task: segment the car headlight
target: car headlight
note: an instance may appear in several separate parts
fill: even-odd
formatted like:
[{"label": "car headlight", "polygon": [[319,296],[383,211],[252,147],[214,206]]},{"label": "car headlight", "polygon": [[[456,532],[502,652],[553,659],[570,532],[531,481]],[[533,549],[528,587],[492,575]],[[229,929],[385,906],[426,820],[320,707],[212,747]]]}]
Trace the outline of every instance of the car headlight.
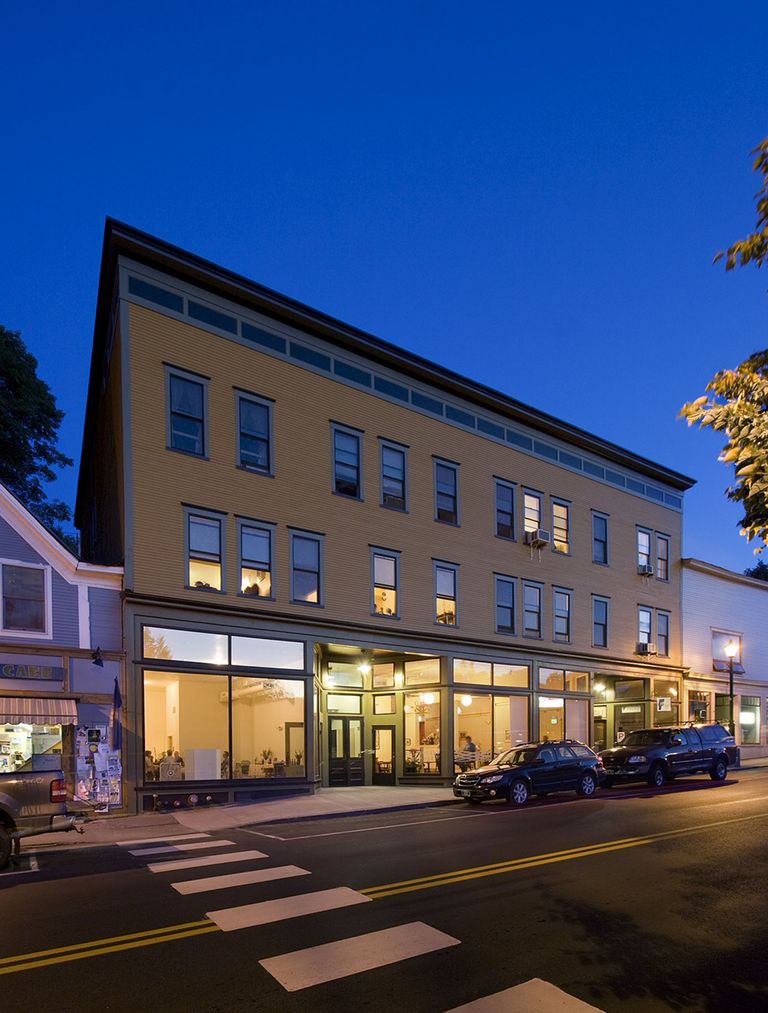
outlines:
[{"label": "car headlight", "polygon": [[644,763],[648,761],[645,755],[640,754],[638,755],[630,756],[627,762],[631,764],[634,763]]},{"label": "car headlight", "polygon": [[498,782],[503,779],[503,775],[499,774],[500,775],[495,775],[488,777],[482,779],[481,784],[489,784]]}]

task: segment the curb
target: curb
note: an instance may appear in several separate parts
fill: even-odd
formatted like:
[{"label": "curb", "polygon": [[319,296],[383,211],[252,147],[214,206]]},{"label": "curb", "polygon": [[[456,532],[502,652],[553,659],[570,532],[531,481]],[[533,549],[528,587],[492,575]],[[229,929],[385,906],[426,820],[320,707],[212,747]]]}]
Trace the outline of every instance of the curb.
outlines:
[{"label": "curb", "polygon": [[263,827],[350,817],[432,808],[464,803],[466,799],[452,798],[428,802],[411,803],[395,806],[348,810],[329,813],[279,818],[253,823],[246,823],[239,826],[232,826],[224,829],[230,830],[243,829],[262,826]]}]

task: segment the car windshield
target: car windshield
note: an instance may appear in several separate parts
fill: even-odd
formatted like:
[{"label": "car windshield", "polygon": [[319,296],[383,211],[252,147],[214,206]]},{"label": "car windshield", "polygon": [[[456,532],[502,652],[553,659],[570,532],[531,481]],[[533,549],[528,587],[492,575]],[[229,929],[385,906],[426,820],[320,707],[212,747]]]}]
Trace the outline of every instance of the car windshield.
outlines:
[{"label": "car windshield", "polygon": [[669,732],[661,730],[638,730],[628,734],[622,745],[627,746],[646,746],[663,744],[667,741]]},{"label": "car windshield", "polygon": [[515,766],[530,762],[536,755],[536,747],[521,748],[511,749],[499,755],[493,760],[493,764],[499,766]]}]

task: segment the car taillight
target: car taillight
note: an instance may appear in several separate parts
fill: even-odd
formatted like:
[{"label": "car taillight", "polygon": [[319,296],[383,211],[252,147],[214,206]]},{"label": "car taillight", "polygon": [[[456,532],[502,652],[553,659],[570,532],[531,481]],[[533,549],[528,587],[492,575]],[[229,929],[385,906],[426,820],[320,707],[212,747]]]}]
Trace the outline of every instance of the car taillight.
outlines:
[{"label": "car taillight", "polygon": [[64,779],[56,779],[51,782],[50,789],[50,802],[55,803],[66,802],[67,798],[66,788]]}]

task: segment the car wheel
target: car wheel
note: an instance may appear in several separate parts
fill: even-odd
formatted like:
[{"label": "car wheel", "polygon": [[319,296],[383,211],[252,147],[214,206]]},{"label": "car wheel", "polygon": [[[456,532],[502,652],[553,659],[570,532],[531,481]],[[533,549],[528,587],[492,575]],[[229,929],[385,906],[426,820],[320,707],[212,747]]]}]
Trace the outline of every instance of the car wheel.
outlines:
[{"label": "car wheel", "polygon": [[0,870],[5,869],[9,863],[12,845],[10,834],[8,830],[5,826],[0,825]]},{"label": "car wheel", "polygon": [[578,794],[587,798],[591,797],[595,794],[597,787],[597,782],[595,776],[589,772],[582,775],[576,790]]},{"label": "car wheel", "polygon": [[709,773],[710,778],[714,781],[722,781],[726,779],[728,771],[728,765],[726,760],[722,756],[715,761],[715,762]]},{"label": "car wheel", "polygon": [[659,788],[663,787],[667,779],[666,773],[664,768],[661,764],[657,763],[652,765],[647,778],[648,784],[652,787]]},{"label": "car wheel", "polygon": [[524,779],[520,778],[512,782],[509,790],[508,799],[509,803],[519,806],[526,804],[530,794],[527,782]]}]

